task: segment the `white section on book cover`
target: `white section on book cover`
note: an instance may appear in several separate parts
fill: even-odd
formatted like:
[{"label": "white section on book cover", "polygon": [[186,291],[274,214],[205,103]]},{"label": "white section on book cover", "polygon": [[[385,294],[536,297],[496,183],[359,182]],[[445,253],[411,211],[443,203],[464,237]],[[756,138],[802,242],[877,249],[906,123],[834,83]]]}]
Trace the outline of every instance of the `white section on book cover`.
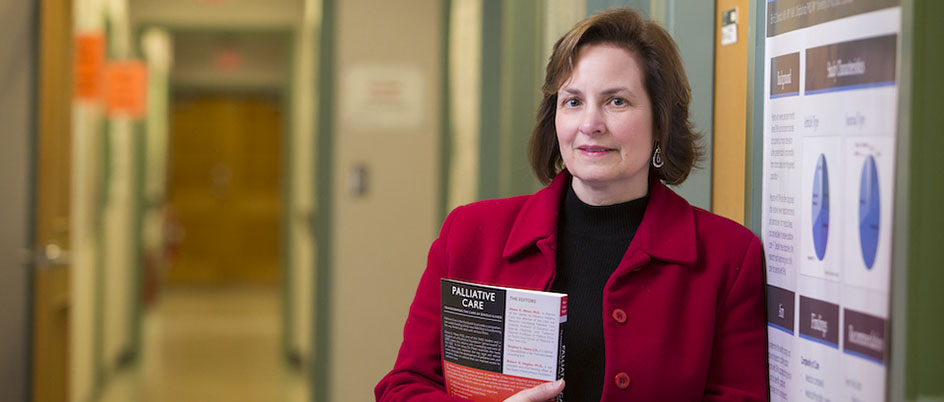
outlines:
[{"label": "white section on book cover", "polygon": [[560,325],[562,321],[561,310],[561,297],[534,292],[525,292],[509,289],[506,295],[506,309],[504,343],[504,355],[503,370],[504,374],[538,379],[548,381],[556,381],[556,374]]}]

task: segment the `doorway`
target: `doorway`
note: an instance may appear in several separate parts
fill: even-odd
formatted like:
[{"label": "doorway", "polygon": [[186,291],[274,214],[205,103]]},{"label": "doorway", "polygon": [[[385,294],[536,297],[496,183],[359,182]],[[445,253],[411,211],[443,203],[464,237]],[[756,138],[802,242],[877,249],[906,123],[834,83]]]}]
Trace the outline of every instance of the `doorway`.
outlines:
[{"label": "doorway", "polygon": [[177,91],[170,103],[170,131],[167,176],[168,230],[172,244],[156,301],[146,310],[143,321],[143,342],[138,368],[113,381],[102,400],[194,401],[216,399],[239,401],[283,400],[302,401],[306,391],[304,375],[286,365],[282,351],[282,316],[281,245],[284,109],[280,93],[194,90]]},{"label": "doorway", "polygon": [[195,284],[250,284],[275,286],[279,277],[279,219],[281,212],[280,189],[281,128],[282,112],[278,97],[262,94],[188,94],[175,96],[172,108],[172,129],[168,181],[169,204],[179,229],[178,248],[168,268],[168,285]]}]

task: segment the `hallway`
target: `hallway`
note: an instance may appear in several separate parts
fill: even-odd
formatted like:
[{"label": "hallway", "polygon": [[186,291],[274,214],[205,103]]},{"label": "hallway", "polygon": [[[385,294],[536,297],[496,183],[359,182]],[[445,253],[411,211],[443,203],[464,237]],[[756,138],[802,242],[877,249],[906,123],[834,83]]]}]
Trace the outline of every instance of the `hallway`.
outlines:
[{"label": "hallway", "polygon": [[156,305],[144,314],[141,356],[137,362],[115,374],[102,395],[101,402],[152,402],[173,401],[177,402],[223,400],[235,402],[276,401],[292,402],[308,400],[303,372],[284,365],[280,345],[280,295],[277,287],[247,286],[178,287],[164,289]]}]

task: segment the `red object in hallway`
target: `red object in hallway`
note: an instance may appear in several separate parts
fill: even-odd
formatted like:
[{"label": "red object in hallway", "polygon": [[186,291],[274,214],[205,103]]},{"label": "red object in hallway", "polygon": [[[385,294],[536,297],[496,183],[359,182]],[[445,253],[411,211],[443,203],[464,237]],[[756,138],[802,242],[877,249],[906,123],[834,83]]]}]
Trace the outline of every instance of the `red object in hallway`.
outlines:
[{"label": "red object in hallway", "polygon": [[103,34],[99,32],[78,33],[75,38],[74,63],[74,95],[77,99],[88,100],[99,100],[102,95],[103,72],[105,60],[105,39]]},{"label": "red object in hallway", "polygon": [[143,118],[146,113],[147,75],[147,66],[143,61],[137,60],[110,61],[106,67],[106,109],[110,117],[125,116],[135,119]]}]

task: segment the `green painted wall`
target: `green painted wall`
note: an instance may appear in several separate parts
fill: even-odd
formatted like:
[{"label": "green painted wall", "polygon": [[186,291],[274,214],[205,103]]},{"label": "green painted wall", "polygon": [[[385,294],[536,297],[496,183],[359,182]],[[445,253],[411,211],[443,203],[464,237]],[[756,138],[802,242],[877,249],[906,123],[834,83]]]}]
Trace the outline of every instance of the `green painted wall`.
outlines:
[{"label": "green painted wall", "polygon": [[652,0],[586,0],[587,10],[587,15],[589,16],[609,8],[618,7],[630,7],[637,10],[646,16],[650,16],[651,12]]},{"label": "green painted wall", "polygon": [[531,170],[528,160],[528,144],[535,121],[537,108],[541,98],[540,88],[543,83],[545,62],[542,47],[537,45],[543,42],[542,34],[543,22],[542,2],[538,0],[520,0],[503,3],[502,18],[501,66],[500,77],[501,89],[500,102],[491,102],[500,105],[500,137],[499,162],[498,195],[504,197],[533,193],[541,187]]},{"label": "green painted wall", "polygon": [[944,11],[944,2],[934,1],[910,0],[902,2],[903,13],[900,112],[897,188],[892,307],[892,329],[891,400],[930,400],[944,397],[944,383],[941,379],[944,372],[944,311],[944,276],[939,250],[944,241],[944,214],[939,206],[944,192],[940,175],[944,168],[944,160],[940,156],[940,150],[944,148],[944,139],[941,135],[940,110],[944,103],[939,96],[944,90],[944,83],[939,70],[944,61],[939,40],[944,36],[944,25],[940,22]]},{"label": "green painted wall", "polygon": [[[702,143],[705,154],[698,167],[676,191],[693,205],[706,209],[711,210],[712,189],[711,184],[712,167],[714,80],[714,20],[715,10],[713,1],[697,0],[666,0],[659,2],[654,0],[651,12],[654,16],[663,15],[665,26],[677,43],[684,63],[692,93],[690,108],[690,118],[696,129],[702,133],[703,137]],[[656,10],[661,6],[663,10]]]},{"label": "green painted wall", "polygon": [[311,388],[310,396],[312,401],[327,401],[330,394],[329,383],[330,375],[329,371],[332,357],[330,336],[331,310],[330,302],[332,295],[331,291],[334,243],[332,238],[334,217],[333,188],[334,141],[333,137],[335,102],[320,101],[334,98],[334,90],[335,66],[336,17],[334,0],[322,0],[321,14],[322,16],[317,57],[319,68],[316,83],[317,92],[316,125],[315,147],[317,180],[314,197],[318,216],[315,225],[316,237],[316,263],[313,287],[315,291],[315,308],[313,309],[312,354],[308,360],[314,363],[309,372]]},{"label": "green painted wall", "polygon": [[441,70],[440,95],[443,100],[440,107],[440,139],[442,152],[440,152],[440,171],[439,220],[444,221],[449,212],[448,207],[448,201],[450,169],[452,161],[451,154],[448,150],[452,149],[451,123],[452,116],[450,112],[449,102],[451,98],[449,62],[449,45],[452,33],[450,18],[452,7],[452,0],[443,0],[442,19],[443,34],[441,40]]},{"label": "green painted wall", "polygon": [[759,238],[761,235],[763,137],[763,115],[765,27],[763,23],[766,19],[765,0],[750,0],[749,9],[752,13],[748,19],[748,72],[746,121],[745,196],[745,210],[744,222]]},{"label": "green painted wall", "polygon": [[480,135],[480,143],[479,184],[478,189],[479,199],[496,198],[500,196],[499,190],[500,170],[498,160],[501,149],[500,122],[502,112],[500,98],[502,94],[501,86],[503,25],[502,20],[503,7],[501,0],[482,0],[482,45],[481,60]]},{"label": "green painted wall", "polygon": [[[503,1],[495,0],[483,0],[481,28],[481,73],[478,198],[487,199],[533,193],[541,187],[531,171],[528,161],[528,143],[533,126],[540,97],[540,88],[543,81],[545,60],[542,47],[537,44],[543,43],[543,2],[538,0]],[[447,189],[449,159],[443,161],[443,189]],[[442,149],[451,149],[450,136],[446,135]],[[448,130],[448,118],[448,114],[444,118],[444,130]],[[450,91],[447,87],[443,92],[447,100]],[[446,201],[444,193],[442,202],[444,214]],[[447,10],[452,2],[446,2]]]}]

